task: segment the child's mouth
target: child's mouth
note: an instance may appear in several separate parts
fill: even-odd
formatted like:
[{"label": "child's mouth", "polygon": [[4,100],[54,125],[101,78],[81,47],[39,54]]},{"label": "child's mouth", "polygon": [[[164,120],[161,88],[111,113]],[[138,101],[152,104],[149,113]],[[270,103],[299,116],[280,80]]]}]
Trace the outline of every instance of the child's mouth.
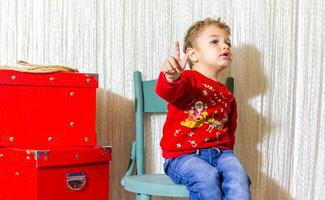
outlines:
[{"label": "child's mouth", "polygon": [[219,56],[226,58],[230,59],[228,58],[230,58],[230,53],[227,52],[222,54]]}]

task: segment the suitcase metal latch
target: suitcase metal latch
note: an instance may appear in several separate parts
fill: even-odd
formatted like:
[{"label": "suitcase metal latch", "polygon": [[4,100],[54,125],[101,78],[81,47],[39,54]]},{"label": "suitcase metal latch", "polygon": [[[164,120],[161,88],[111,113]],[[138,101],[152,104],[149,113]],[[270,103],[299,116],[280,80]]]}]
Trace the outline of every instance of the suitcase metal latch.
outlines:
[{"label": "suitcase metal latch", "polygon": [[84,172],[77,172],[75,173],[68,173],[66,174],[67,186],[70,189],[76,191],[81,190],[85,187],[86,183],[86,176]]}]

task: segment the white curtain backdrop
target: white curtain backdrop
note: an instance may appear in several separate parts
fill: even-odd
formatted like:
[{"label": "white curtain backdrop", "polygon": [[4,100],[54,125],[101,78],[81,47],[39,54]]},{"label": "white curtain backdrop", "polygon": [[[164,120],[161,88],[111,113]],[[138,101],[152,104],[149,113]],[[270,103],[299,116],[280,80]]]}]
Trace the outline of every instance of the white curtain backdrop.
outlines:
[{"label": "white curtain backdrop", "polygon": [[[119,182],[127,167],[131,143],[134,138],[134,111],[132,73],[136,70],[141,70],[144,79],[152,79],[157,77],[161,63],[165,57],[171,54],[174,41],[179,39],[182,43],[186,29],[194,22],[207,17],[221,17],[232,29],[232,38],[234,58],[231,68],[223,73],[219,79],[223,80],[229,74],[235,77],[235,94],[238,104],[238,125],[236,145],[236,152],[252,179],[252,200],[322,200],[325,195],[325,107],[325,71],[325,2],[321,0],[279,0],[275,1],[259,0],[132,0],[0,0],[0,65],[15,65],[16,60],[25,60],[32,63],[47,64],[59,64],[77,67],[82,72],[99,73],[99,84],[97,106],[97,121],[98,145],[113,145],[113,160],[110,167],[111,173],[110,195],[112,200],[134,199],[134,195],[123,190]],[[162,172],[162,161],[159,143],[164,116],[147,116],[146,127],[149,132],[146,139],[147,172]]]}]

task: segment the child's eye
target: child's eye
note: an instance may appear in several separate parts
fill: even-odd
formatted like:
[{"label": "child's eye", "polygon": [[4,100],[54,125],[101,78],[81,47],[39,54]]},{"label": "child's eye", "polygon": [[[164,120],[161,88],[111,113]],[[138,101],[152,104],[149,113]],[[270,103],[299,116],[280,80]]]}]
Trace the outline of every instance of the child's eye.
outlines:
[{"label": "child's eye", "polygon": [[212,40],[211,43],[214,44],[218,44],[219,40]]}]

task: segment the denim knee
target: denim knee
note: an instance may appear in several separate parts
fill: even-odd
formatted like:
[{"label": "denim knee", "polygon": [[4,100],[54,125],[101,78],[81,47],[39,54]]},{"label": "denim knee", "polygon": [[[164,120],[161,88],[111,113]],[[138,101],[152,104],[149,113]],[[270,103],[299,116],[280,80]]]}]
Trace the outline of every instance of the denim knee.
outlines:
[{"label": "denim knee", "polygon": [[221,199],[222,193],[220,186],[219,173],[217,169],[205,161],[198,157],[194,155],[188,155],[173,159],[167,159],[164,164],[164,169],[167,175],[176,183],[180,184],[184,184],[190,193],[190,199],[200,199],[202,200]]},{"label": "denim knee", "polygon": [[202,189],[203,188],[209,188],[214,187],[219,185],[220,179],[219,173],[217,169],[216,168],[212,168],[208,170],[203,170],[194,174],[193,175],[191,179],[194,185],[194,182],[200,185]]}]

